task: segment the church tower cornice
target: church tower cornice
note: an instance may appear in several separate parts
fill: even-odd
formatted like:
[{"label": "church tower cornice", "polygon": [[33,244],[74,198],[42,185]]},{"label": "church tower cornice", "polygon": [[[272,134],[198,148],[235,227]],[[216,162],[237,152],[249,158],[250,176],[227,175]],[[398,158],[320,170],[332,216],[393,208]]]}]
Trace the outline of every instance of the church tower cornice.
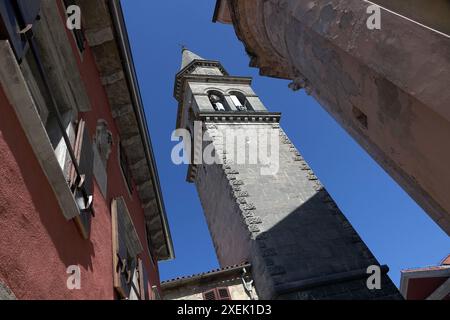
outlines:
[{"label": "church tower cornice", "polygon": [[206,76],[196,75],[196,76],[191,73],[198,67],[215,67],[219,69],[222,73],[228,75],[227,71],[223,67],[220,62],[211,60],[205,60],[195,59],[189,63],[179,71],[176,75],[174,89],[174,96],[179,102],[182,95],[184,80],[189,76],[194,77],[198,77],[202,79]]},{"label": "church tower cornice", "polygon": [[[182,97],[184,92],[184,86],[186,81],[197,82],[202,82],[209,83],[207,82],[217,83],[228,83],[245,84],[252,85],[252,77],[233,76],[229,76],[228,74],[224,76],[220,75],[212,75],[192,74],[187,72],[183,73],[178,73],[175,81],[174,92],[174,96],[179,102]],[[194,70],[196,66],[209,66],[211,65],[197,63],[193,63]]]},{"label": "church tower cornice", "polygon": [[[211,88],[235,88],[238,92],[240,88],[251,88],[252,81],[252,77],[238,76],[230,75],[218,60],[207,60],[187,49],[183,48],[182,53],[181,70],[176,74],[173,94],[178,103],[178,110],[176,128],[182,128],[186,125],[183,122],[183,117],[186,92],[190,86],[197,86],[211,85]],[[257,110],[236,110],[236,108],[230,108],[226,113],[222,114],[216,111],[213,115],[209,114],[208,119],[212,119],[212,121],[239,122],[246,120],[253,122],[265,122],[278,123],[281,115],[280,113],[268,114],[267,110],[260,110],[261,114],[256,113]],[[200,110],[194,108],[192,116],[196,119],[205,118],[203,115],[209,113],[199,113]],[[248,90],[245,94],[246,99],[259,99],[252,90]],[[206,91],[194,93],[196,97],[209,96]],[[225,97],[230,95],[224,91]],[[232,101],[228,101],[229,106]]]}]

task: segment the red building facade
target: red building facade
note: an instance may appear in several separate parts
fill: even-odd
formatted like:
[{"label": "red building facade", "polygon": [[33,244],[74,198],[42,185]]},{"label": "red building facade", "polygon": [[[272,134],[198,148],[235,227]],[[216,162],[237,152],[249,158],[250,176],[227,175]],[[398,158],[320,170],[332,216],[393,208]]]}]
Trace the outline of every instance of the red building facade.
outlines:
[{"label": "red building facade", "polygon": [[[5,2],[0,5],[0,163],[0,172],[3,182],[0,187],[0,297],[23,299],[157,299],[159,295],[158,260],[173,259],[173,250],[148,131],[130,52],[119,1],[55,1],[30,2],[18,1]],[[70,30],[67,26],[68,19],[75,18],[73,8],[80,8],[82,28]]]}]

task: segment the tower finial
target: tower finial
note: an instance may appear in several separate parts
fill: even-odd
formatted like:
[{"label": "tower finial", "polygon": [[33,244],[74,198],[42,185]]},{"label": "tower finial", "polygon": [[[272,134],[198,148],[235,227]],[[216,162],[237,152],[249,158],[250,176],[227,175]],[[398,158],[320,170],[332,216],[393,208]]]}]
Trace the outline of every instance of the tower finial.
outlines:
[{"label": "tower finial", "polygon": [[188,50],[187,46],[184,44],[180,43],[179,45],[181,49],[181,52],[185,52],[183,51]]},{"label": "tower finial", "polygon": [[193,61],[196,60],[204,60],[204,59],[191,51],[184,45],[181,45],[182,49],[182,62],[181,69],[185,68],[188,65]]}]

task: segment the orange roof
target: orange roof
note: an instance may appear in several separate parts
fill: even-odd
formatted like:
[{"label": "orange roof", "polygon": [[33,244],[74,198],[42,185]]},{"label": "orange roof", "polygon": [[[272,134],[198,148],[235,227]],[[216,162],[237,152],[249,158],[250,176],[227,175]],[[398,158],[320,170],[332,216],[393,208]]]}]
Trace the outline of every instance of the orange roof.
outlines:
[{"label": "orange roof", "polygon": [[450,265],[450,255],[448,255],[441,263],[441,265]]}]

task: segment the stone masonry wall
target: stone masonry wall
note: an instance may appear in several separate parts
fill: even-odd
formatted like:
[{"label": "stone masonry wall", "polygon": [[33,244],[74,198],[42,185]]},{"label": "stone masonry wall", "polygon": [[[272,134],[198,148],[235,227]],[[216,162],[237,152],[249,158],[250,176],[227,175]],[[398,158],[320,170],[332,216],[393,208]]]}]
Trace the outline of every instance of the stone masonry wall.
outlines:
[{"label": "stone masonry wall", "polygon": [[[354,298],[359,299],[386,298],[400,298],[398,291],[389,278],[383,275],[382,290],[368,290],[366,286],[367,275],[345,282],[319,286],[300,292],[292,290],[285,294],[282,288],[298,281],[320,279],[331,275],[344,274],[358,270],[364,270],[371,265],[378,265],[378,262],[358,235],[314,174],[298,151],[277,123],[211,123],[205,123],[205,128],[214,141],[214,148],[219,155],[222,149],[224,164],[202,165],[197,167],[196,185],[221,267],[247,261],[252,263],[256,289],[261,299],[283,298],[292,299]],[[220,134],[225,135],[226,129],[260,129],[263,128],[273,131],[279,138],[279,171],[274,175],[260,175],[261,164],[238,164],[230,159],[231,150],[226,150],[226,146],[220,139]],[[251,138],[246,140],[247,147],[256,142]]]}]

